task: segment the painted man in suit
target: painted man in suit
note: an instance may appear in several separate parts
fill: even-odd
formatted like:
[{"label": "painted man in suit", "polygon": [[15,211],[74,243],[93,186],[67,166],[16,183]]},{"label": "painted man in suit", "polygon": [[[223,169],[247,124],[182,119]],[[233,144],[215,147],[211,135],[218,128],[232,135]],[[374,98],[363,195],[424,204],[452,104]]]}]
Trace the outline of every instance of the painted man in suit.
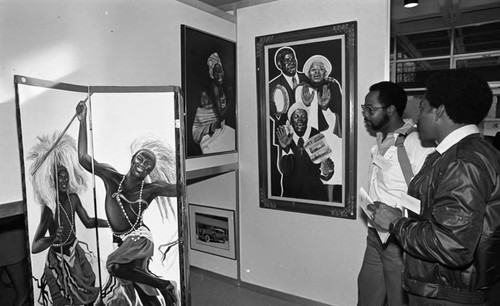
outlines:
[{"label": "painted man in suit", "polygon": [[270,109],[269,107],[270,123],[270,139],[272,139],[271,154],[271,190],[272,195],[281,196],[282,192],[280,184],[282,175],[277,168],[279,149],[279,142],[276,136],[276,127],[287,124],[287,112],[290,106],[295,103],[295,88],[301,83],[307,81],[305,74],[297,71],[298,64],[295,52],[291,47],[286,46],[277,50],[275,54],[274,60],[276,67],[282,72],[270,81],[269,85]]},{"label": "painted man in suit", "polygon": [[328,157],[319,163],[314,163],[304,147],[304,144],[312,137],[319,134],[318,130],[312,127],[308,123],[308,110],[302,103],[298,102],[289,107],[288,115],[293,131],[284,126],[278,127],[277,134],[283,154],[279,162],[279,168],[283,176],[283,196],[286,197],[313,200],[328,201],[328,193],[323,181],[328,181],[334,173],[334,162]]},{"label": "painted man in suit", "polygon": [[290,106],[295,103],[295,99],[294,90],[299,84],[308,80],[303,72],[298,72],[297,69],[298,64],[294,50],[289,47],[282,47],[275,53],[275,65],[282,73],[270,81],[270,114],[272,118],[280,121],[282,126],[286,121],[286,114]]}]

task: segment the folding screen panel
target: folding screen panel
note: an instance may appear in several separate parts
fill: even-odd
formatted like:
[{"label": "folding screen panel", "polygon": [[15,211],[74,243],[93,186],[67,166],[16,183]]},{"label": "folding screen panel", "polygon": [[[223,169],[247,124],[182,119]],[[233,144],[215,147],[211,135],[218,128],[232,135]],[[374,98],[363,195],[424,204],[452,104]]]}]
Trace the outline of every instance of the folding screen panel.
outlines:
[{"label": "folding screen panel", "polygon": [[23,184],[23,194],[27,218],[28,236],[33,282],[33,300],[35,305],[169,305],[185,299],[184,289],[183,246],[179,244],[182,225],[184,198],[182,190],[184,178],[183,162],[180,153],[179,111],[182,103],[178,88],[170,86],[138,87],[86,86],[50,82],[16,75],[17,113]]}]

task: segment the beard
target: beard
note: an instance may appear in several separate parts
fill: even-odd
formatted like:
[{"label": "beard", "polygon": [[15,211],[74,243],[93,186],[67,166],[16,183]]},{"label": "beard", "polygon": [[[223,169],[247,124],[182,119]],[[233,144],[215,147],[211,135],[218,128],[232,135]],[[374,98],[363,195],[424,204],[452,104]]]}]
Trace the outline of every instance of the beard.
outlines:
[{"label": "beard", "polygon": [[389,121],[390,120],[388,114],[386,113],[385,112],[383,116],[378,122],[374,122],[371,120],[366,121],[368,122],[369,127],[375,131],[378,131],[386,125]]}]

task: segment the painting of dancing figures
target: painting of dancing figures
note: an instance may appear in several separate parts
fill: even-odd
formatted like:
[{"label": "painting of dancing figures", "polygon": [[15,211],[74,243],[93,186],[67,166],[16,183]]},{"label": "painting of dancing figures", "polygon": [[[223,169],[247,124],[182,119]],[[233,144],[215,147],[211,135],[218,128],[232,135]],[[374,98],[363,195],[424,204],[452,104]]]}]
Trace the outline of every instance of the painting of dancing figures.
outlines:
[{"label": "painting of dancing figures", "polygon": [[174,92],[152,91],[147,87],[136,92],[120,91],[120,87],[90,93],[87,87],[62,83],[52,86],[52,82],[23,77],[21,84],[17,84],[19,93],[18,126],[22,151],[23,173],[33,280],[32,300],[37,305],[181,305],[181,274],[178,237],[177,150],[175,131],[175,96]]}]

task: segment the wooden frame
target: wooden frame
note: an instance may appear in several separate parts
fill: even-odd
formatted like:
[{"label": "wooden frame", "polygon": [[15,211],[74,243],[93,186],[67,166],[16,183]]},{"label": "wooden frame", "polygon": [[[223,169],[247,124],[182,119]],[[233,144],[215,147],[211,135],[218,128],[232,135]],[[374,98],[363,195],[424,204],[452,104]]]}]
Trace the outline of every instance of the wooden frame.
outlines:
[{"label": "wooden frame", "polygon": [[[185,119],[186,159],[203,156],[235,152],[237,147],[236,96],[236,44],[232,41],[215,36],[181,24],[182,66],[182,85],[185,95]],[[222,66],[222,73],[217,69],[217,64]]]},{"label": "wooden frame", "polygon": [[189,223],[190,241],[191,249],[207,253],[232,259],[236,259],[235,226],[235,212],[231,210],[217,208],[193,204],[189,204]]},{"label": "wooden frame", "polygon": [[[357,24],[356,21],[307,29],[256,37],[256,54],[259,107],[259,168],[260,206],[266,208],[352,219],[356,219],[356,164],[357,148],[356,144],[357,130],[356,116],[357,36]],[[301,127],[292,125],[289,116],[295,113],[295,108],[306,103],[308,134],[304,134],[304,138],[308,137],[313,148],[321,148],[334,164],[333,176],[325,166],[332,163],[322,162],[313,154],[309,154],[310,158],[301,159],[294,149],[301,148],[296,139],[291,141],[294,134],[299,135]],[[291,80],[285,76],[293,74],[293,68],[287,67],[287,63],[280,60],[281,54],[292,53],[288,56],[295,59],[297,86],[293,90]],[[321,82],[307,75],[320,62],[326,75]],[[288,139],[281,143],[277,130],[285,126]],[[325,94],[326,88],[330,96],[325,110],[320,104]],[[314,95],[311,102],[304,94]],[[323,187],[319,182],[318,175],[322,178]],[[311,140],[315,132],[320,135]],[[304,148],[308,148],[307,140]]]}]

